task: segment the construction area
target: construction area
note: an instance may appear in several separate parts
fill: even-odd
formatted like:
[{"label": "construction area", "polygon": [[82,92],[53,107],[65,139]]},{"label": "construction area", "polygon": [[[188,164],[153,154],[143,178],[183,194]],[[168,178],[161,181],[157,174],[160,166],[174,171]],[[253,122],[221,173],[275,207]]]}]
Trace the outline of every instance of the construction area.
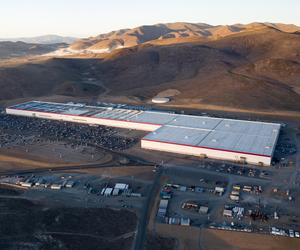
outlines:
[{"label": "construction area", "polygon": [[[15,218],[3,216],[2,221],[6,228],[16,230],[20,227],[31,229],[20,238],[15,238],[13,231],[6,230],[4,237],[14,239],[14,243],[2,243],[1,248],[35,246],[62,249],[94,249],[152,249],[219,249],[233,249],[242,249],[245,244],[252,250],[255,242],[269,242],[270,248],[284,249],[287,239],[292,249],[300,249],[300,214],[297,208],[300,204],[300,175],[299,168],[300,124],[279,120],[262,120],[250,121],[248,117],[235,116],[230,119],[212,114],[196,113],[192,115],[184,115],[180,112],[160,111],[140,106],[101,103],[96,106],[70,103],[66,104],[33,101],[6,107],[0,115],[0,202],[5,209],[19,216]],[[27,215],[20,219],[23,210],[33,211],[35,217]],[[72,229],[67,225],[67,218],[72,221]],[[92,225],[92,229],[85,232],[87,225]],[[235,243],[226,240],[230,238],[234,239]],[[101,225],[108,229],[102,230]]]},{"label": "construction area", "polygon": [[141,139],[141,148],[197,156],[203,158],[210,158],[264,166],[270,166],[280,131],[280,124],[208,117],[206,116],[194,116],[162,112],[127,109],[120,107],[109,107],[89,106],[81,104],[67,104],[33,101],[6,107],[6,113],[12,115],[32,117],[62,121],[74,122],[92,125],[102,125],[121,128],[133,129],[152,132]]}]

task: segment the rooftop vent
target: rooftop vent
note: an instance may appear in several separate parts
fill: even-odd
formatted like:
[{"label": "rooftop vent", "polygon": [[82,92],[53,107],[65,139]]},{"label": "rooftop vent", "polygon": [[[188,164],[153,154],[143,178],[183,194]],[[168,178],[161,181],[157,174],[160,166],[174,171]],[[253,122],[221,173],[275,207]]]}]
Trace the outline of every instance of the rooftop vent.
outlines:
[{"label": "rooftop vent", "polygon": [[213,142],[217,142],[217,140],[215,139],[210,140]]}]

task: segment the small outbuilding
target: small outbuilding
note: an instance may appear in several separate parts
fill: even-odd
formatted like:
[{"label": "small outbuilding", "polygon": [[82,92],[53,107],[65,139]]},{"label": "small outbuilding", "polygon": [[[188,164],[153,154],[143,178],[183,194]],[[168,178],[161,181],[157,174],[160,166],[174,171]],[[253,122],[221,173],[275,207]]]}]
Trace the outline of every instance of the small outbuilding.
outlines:
[{"label": "small outbuilding", "polygon": [[181,220],[180,225],[185,226],[190,226],[190,219],[188,218],[181,218]]},{"label": "small outbuilding", "polygon": [[119,195],[120,189],[116,188],[114,188],[112,194],[114,196],[118,196]]},{"label": "small outbuilding", "polygon": [[208,212],[208,207],[206,206],[200,206],[199,211],[199,213],[203,214],[207,214]]},{"label": "small outbuilding", "polygon": [[106,188],[104,192],[104,196],[110,196],[112,194],[113,190],[113,188]]},{"label": "small outbuilding", "polygon": [[232,217],[232,210],[226,209],[224,209],[223,214],[223,216],[228,217]]},{"label": "small outbuilding", "polygon": [[129,185],[124,183],[116,183],[114,188],[116,189],[123,190],[130,188],[129,187]]}]

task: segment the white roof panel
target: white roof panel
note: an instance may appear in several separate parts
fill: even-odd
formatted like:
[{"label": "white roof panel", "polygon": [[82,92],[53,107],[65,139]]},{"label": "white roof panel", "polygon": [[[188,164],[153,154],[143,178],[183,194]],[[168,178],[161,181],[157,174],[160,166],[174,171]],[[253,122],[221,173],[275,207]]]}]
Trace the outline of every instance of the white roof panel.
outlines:
[{"label": "white roof panel", "polygon": [[265,155],[270,156],[272,153],[275,138],[266,136],[251,135],[240,133],[221,131],[211,131],[207,137],[202,141],[198,145],[198,146],[211,148],[245,153]]},{"label": "white roof panel", "polygon": [[158,112],[145,111],[133,116],[129,119],[128,120],[130,121],[144,123],[148,123],[159,124],[163,125],[168,123],[178,116],[177,114],[166,113]]},{"label": "white roof panel", "polygon": [[213,129],[223,120],[219,118],[213,118],[202,116],[192,116],[184,115],[180,115],[178,116],[170,122],[167,124],[169,125],[186,127],[195,128],[209,129]]},{"label": "white roof panel", "polygon": [[187,145],[196,145],[204,139],[210,131],[208,130],[203,130],[184,127],[172,126],[167,125],[161,127],[145,136],[143,139],[149,140],[166,142],[171,143]]},{"label": "white roof panel", "polygon": [[253,135],[272,136],[273,133],[277,133],[280,128],[280,124],[268,123],[260,122],[248,121],[236,120],[228,119],[224,119],[216,126],[215,130],[219,131],[241,133],[251,135]]}]

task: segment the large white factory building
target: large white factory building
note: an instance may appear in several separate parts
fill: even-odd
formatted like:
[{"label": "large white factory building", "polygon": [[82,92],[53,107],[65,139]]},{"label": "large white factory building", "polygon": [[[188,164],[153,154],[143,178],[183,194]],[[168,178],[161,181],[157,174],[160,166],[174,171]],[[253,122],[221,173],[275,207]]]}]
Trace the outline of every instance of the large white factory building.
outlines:
[{"label": "large white factory building", "polygon": [[167,113],[165,112],[147,111],[119,108],[92,106],[88,106],[80,104],[66,104],[35,101],[31,101],[6,108],[6,114],[57,120],[109,126],[123,128],[150,131],[141,141],[142,148],[188,155],[241,162],[259,165],[270,165],[280,130],[280,124],[251,121],[217,118]]}]

